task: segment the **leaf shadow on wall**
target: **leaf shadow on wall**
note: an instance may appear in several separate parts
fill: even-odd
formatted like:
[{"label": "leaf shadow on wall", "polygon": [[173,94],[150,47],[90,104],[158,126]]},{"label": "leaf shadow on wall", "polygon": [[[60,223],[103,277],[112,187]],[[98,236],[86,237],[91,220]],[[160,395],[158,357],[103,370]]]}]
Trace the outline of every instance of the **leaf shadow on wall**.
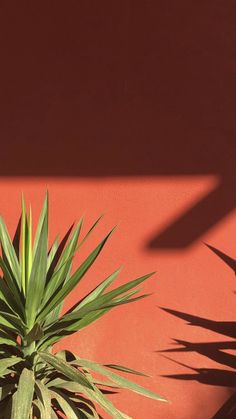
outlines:
[{"label": "leaf shadow on wall", "polygon": [[[230,396],[229,398],[213,417],[213,419],[234,419],[236,416],[236,356],[226,351],[236,351],[236,321],[217,321],[178,311],[167,308],[161,308],[166,312],[174,316],[184,320],[191,326],[200,327],[233,339],[233,340],[210,342],[201,342],[196,343],[178,339],[173,339],[174,348],[167,349],[159,352],[166,353],[181,353],[194,352],[207,358],[214,361],[219,364],[219,368],[194,368],[179,362],[172,360],[172,361],[189,369],[190,373],[164,375],[170,379],[187,380],[193,380],[203,384],[223,387],[227,389]],[[209,248],[235,271],[236,265],[236,260],[235,260],[212,246],[207,245]]]},{"label": "leaf shadow on wall", "polygon": [[135,9],[127,2],[96,4],[92,8],[85,2],[72,2],[65,8],[63,2],[58,2],[56,9],[52,4],[28,5],[26,10],[18,5],[3,5],[0,19],[3,44],[1,50],[2,65],[1,69],[2,81],[0,108],[1,122],[0,126],[1,154],[0,176],[88,177],[92,179],[97,177],[142,176],[173,177],[177,180],[179,176],[214,176],[218,181],[218,185],[197,203],[178,218],[163,231],[157,231],[148,244],[148,248],[182,248],[190,245],[235,209],[235,170],[236,139],[235,102],[236,91],[235,70],[236,64],[235,49],[236,35],[234,21],[235,4],[230,1],[226,4],[216,3],[213,10],[211,2],[191,2],[183,0],[181,7],[174,1],[169,8],[163,1],[136,5]]}]

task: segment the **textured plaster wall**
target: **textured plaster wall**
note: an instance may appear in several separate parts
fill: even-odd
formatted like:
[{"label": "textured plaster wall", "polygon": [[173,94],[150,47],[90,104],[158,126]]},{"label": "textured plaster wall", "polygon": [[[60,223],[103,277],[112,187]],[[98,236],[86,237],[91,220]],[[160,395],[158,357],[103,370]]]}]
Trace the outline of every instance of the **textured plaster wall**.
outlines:
[{"label": "textured plaster wall", "polygon": [[[151,378],[137,380],[167,397],[171,403],[162,404],[127,393],[111,396],[118,405],[135,419],[210,419],[231,396],[236,385],[235,369],[235,294],[234,261],[230,259],[231,269],[205,247],[203,241],[219,248],[235,260],[236,203],[235,186],[236,125],[235,120],[236,78],[235,31],[236,9],[235,0],[195,1],[184,0],[116,1],[56,1],[2,3],[0,17],[1,62],[0,75],[0,213],[5,217],[12,233],[19,216],[21,191],[33,206],[33,212],[37,216],[46,188],[50,194],[51,240],[59,232],[62,236],[70,224],[86,213],[85,231],[104,210],[107,214],[83,252],[87,253],[109,229],[118,223],[118,227],[96,265],[66,303],[67,307],[120,265],[125,264],[119,283],[155,269],[158,273],[144,285],[144,291],[154,293],[147,299],[116,310],[89,328],[65,341],[65,345],[83,355],[102,362],[118,362],[150,373]],[[183,349],[176,352],[159,352],[171,348]],[[217,419],[226,417],[226,412],[218,414]],[[161,307],[176,311],[166,312]]]},{"label": "textured plaster wall", "polygon": [[[206,419],[212,417],[229,397],[234,380],[224,371],[233,369],[209,359],[211,355],[218,352],[208,348],[208,356],[195,352],[194,348],[188,352],[166,353],[171,360],[164,357],[158,351],[182,346],[173,343],[173,338],[194,344],[205,342],[228,342],[234,339],[210,330],[213,326],[198,327],[186,325],[186,321],[163,311],[158,307],[164,307],[215,321],[235,321],[235,280],[233,272],[219,260],[199,241],[185,249],[177,250],[149,249],[148,244],[154,232],[160,230],[186,208],[208,192],[215,180],[202,177],[190,179],[184,177],[178,180],[167,178],[160,179],[152,178],[139,179],[131,178],[116,178],[104,180],[79,179],[5,179],[0,182],[0,201],[1,211],[13,233],[20,212],[20,193],[23,189],[27,200],[32,203],[34,217],[38,215],[46,185],[50,194],[50,240],[59,232],[62,237],[67,228],[83,214],[86,215],[83,233],[102,212],[107,211],[106,215],[82,252],[75,260],[75,264],[81,260],[83,255],[87,254],[111,227],[118,223],[118,227],[96,264],[66,302],[67,308],[121,264],[125,266],[117,282],[122,283],[150,271],[156,270],[157,274],[142,287],[146,293],[154,293],[145,300],[118,308],[85,330],[66,339],[59,347],[65,347],[77,351],[82,356],[106,363],[120,363],[148,373],[152,376],[148,380],[137,377],[136,381],[162,394],[170,400],[169,404],[158,403],[127,392],[111,396],[116,404],[134,418],[177,418],[201,418]],[[216,245],[232,256],[235,255],[234,233],[236,226],[235,212],[202,237],[203,241]],[[162,375],[185,374],[185,380],[169,379]],[[205,368],[205,374],[189,369],[188,367]],[[222,380],[213,369],[224,370]],[[228,328],[233,334],[233,326]],[[215,385],[220,380],[221,386]]]}]

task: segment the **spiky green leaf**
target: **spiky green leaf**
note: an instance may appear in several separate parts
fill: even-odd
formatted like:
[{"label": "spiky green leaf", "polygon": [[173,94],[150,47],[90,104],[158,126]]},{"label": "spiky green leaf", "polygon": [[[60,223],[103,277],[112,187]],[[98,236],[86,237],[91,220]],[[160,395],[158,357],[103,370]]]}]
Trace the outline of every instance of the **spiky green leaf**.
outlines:
[{"label": "spiky green leaf", "polygon": [[92,265],[100,253],[109,237],[110,237],[113,231],[113,229],[102,241],[95,249],[86,259],[75,272],[69,280],[65,283],[63,287],[55,290],[53,298],[45,305],[43,309],[38,316],[38,320],[42,319],[52,310],[65,299],[68,294],[72,291],[83,277],[88,270]]},{"label": "spiky green leaf", "polygon": [[4,358],[0,359],[0,375],[1,375],[5,374],[6,370],[10,367],[12,367],[23,360],[22,358],[18,357],[15,356],[14,358],[13,356],[9,358]]},{"label": "spiky green leaf", "polygon": [[45,284],[46,280],[47,266],[47,249],[48,229],[48,225],[47,218],[46,216],[43,222],[38,241],[38,244],[33,261],[32,268],[29,280],[29,284],[26,297],[26,303],[25,308],[27,325],[30,330],[33,327],[40,305],[44,292]]},{"label": "spiky green leaf", "polygon": [[48,389],[40,380],[36,380],[35,384],[35,388],[36,392],[37,395],[42,404],[41,411],[41,419],[46,419],[50,418],[51,412],[51,398],[50,393]]},{"label": "spiky green leaf", "polygon": [[50,389],[50,393],[51,397],[57,400],[61,408],[65,414],[67,418],[74,419],[81,419],[81,417],[79,413],[79,411],[69,397],[68,397],[60,391],[55,389],[54,391]]},{"label": "spiky green leaf", "polygon": [[33,371],[27,370],[29,369],[24,368],[22,372],[20,377],[17,391],[14,396],[13,401],[12,412],[11,419],[29,419],[32,403],[34,391],[34,386],[35,382],[34,375]]},{"label": "spiky green leaf", "polygon": [[83,386],[90,388],[92,388],[91,384],[88,380],[83,373],[71,366],[66,362],[51,354],[44,352],[39,352],[39,356],[47,363],[52,366],[59,372],[72,380],[77,382]]},{"label": "spiky green leaf", "polygon": [[12,242],[11,240],[5,224],[1,216],[0,219],[0,239],[4,253],[7,259],[9,265],[14,277],[15,278],[18,285],[19,289],[21,289],[21,274],[19,262]]},{"label": "spiky green leaf", "polygon": [[112,372],[108,370],[99,364],[96,363],[91,361],[79,358],[78,358],[76,362],[74,360],[74,364],[75,363],[81,367],[84,367],[90,369],[90,370],[105,376],[107,377],[116,384],[117,384],[123,388],[126,388],[147,397],[151,398],[155,400],[164,401],[166,401],[166,399],[158,394],[146,389],[139,385],[131,381]]}]

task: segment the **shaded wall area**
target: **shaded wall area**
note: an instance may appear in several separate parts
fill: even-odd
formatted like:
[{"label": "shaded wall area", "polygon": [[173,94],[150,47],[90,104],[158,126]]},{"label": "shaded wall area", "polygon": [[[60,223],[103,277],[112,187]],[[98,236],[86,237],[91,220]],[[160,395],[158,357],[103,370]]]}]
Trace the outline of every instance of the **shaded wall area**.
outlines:
[{"label": "shaded wall area", "polygon": [[[209,193],[167,230],[155,235],[147,245],[154,248],[180,248],[188,245],[229,213],[235,206],[235,196],[232,192],[235,185],[235,100],[236,92],[235,71],[236,55],[234,46],[236,39],[235,23],[236,13],[234,2],[211,1],[193,3],[183,0],[179,2],[153,1],[143,3],[121,2],[115,5],[110,2],[71,2],[65,6],[63,2],[49,2],[38,5],[1,5],[1,122],[0,126],[1,144],[1,157],[0,176],[112,176],[215,175],[217,180],[215,188]],[[182,230],[190,232],[178,240]]]},{"label": "shaded wall area", "polygon": [[[234,47],[236,39],[235,24],[236,11],[234,2],[208,2],[191,3],[184,0],[179,2],[151,1],[145,4],[124,2],[115,5],[110,2],[70,2],[66,8],[63,2],[51,2],[34,5],[2,6],[1,37],[2,41],[1,56],[2,89],[1,98],[1,134],[4,146],[4,159],[1,166],[1,175],[42,175],[81,176],[213,174],[229,180],[234,170],[235,132],[235,63],[236,55]],[[15,153],[8,153],[13,146]]]}]

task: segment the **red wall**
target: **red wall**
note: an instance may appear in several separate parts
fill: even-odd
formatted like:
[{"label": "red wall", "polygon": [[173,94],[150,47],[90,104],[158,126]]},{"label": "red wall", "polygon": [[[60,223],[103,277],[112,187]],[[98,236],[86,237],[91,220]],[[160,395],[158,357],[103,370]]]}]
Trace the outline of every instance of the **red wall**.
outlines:
[{"label": "red wall", "polygon": [[[236,382],[230,371],[235,364],[233,353],[235,346],[234,273],[204,246],[203,241],[218,247],[233,258],[235,254],[234,241],[236,223],[235,208],[235,100],[236,94],[235,73],[236,9],[234,1],[192,2],[182,1],[117,2],[45,2],[2,6],[1,21],[1,112],[0,209],[12,232],[19,216],[21,190],[32,204],[34,213],[38,214],[46,188],[50,194],[51,240],[57,233],[63,234],[73,221],[86,212],[85,230],[105,210],[106,216],[85,249],[85,254],[115,223],[119,226],[97,263],[66,304],[70,305],[87,290],[92,288],[116,267],[125,264],[119,283],[156,269],[158,273],[145,284],[144,291],[154,293],[147,299],[115,310],[95,324],[64,342],[68,347],[89,358],[107,363],[120,363],[150,373],[152,378],[136,380],[168,398],[169,404],[158,403],[126,392],[111,396],[115,403],[135,419],[189,419],[213,417],[233,392]],[[183,340],[187,351],[159,353],[166,349],[184,347],[173,339]],[[170,314],[159,307],[179,311]],[[182,375],[177,378],[163,376]]]},{"label": "red wall", "polygon": [[[232,338],[211,331],[214,326],[206,324],[202,328],[186,325],[186,321],[161,310],[159,306],[216,321],[233,321],[235,317],[235,280],[232,271],[222,263],[199,241],[184,249],[150,250],[148,244],[154,233],[169,223],[211,189],[215,181],[206,177],[182,178],[173,180],[169,178],[151,178],[141,179],[119,178],[106,180],[76,179],[63,180],[59,179],[5,179],[0,182],[1,200],[1,210],[12,232],[18,219],[20,208],[20,191],[24,190],[27,199],[33,203],[33,213],[37,216],[47,185],[50,195],[50,215],[51,241],[59,231],[62,236],[71,223],[79,218],[81,214],[87,214],[84,232],[101,213],[107,210],[107,214],[83,252],[87,253],[111,227],[118,223],[118,228],[97,262],[68,300],[66,306],[69,306],[116,268],[124,263],[124,269],[116,283],[132,279],[150,271],[157,270],[157,274],[144,285],[144,292],[153,292],[152,296],[142,301],[118,308],[96,323],[65,341],[60,347],[66,347],[76,351],[83,356],[105,363],[120,363],[149,373],[152,378],[135,380],[169,398],[170,404],[158,403],[127,392],[112,397],[115,403],[133,418],[198,418],[211,418],[230,395],[230,388],[234,381],[226,374],[221,381],[221,386],[212,385],[218,382],[218,375],[213,369],[230,370],[225,365],[210,359],[212,354],[217,356],[217,343],[213,349],[205,347],[208,357],[193,351],[167,354],[171,360],[164,358],[158,351],[181,346],[173,344],[173,338],[192,343],[232,341]],[[234,257],[234,233],[236,226],[236,214],[232,214],[201,238],[219,247]],[[179,380],[161,377],[170,374],[190,374],[190,380]],[[179,361],[190,367],[208,369],[207,376],[196,372],[172,361]],[[205,380],[211,384],[199,383],[198,380]],[[77,263],[81,260],[82,255],[76,259]]]}]

